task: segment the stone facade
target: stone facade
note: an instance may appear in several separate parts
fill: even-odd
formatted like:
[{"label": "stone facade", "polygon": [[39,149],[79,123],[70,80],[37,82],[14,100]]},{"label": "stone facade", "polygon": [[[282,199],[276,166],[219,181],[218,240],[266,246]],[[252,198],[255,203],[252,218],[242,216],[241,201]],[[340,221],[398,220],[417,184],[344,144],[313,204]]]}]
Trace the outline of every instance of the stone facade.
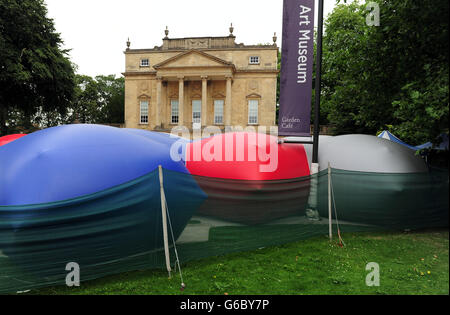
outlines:
[{"label": "stone facade", "polygon": [[215,125],[221,128],[225,126],[240,126],[245,127],[251,125],[274,126],[276,118],[277,62],[278,49],[276,44],[251,46],[235,43],[235,37],[231,34],[225,37],[209,37],[170,39],[166,36],[163,40],[163,45],[149,49],[129,49],[129,41],[125,54],[126,63],[125,80],[125,127],[153,130],[168,130],[177,125],[187,126],[189,129]]}]

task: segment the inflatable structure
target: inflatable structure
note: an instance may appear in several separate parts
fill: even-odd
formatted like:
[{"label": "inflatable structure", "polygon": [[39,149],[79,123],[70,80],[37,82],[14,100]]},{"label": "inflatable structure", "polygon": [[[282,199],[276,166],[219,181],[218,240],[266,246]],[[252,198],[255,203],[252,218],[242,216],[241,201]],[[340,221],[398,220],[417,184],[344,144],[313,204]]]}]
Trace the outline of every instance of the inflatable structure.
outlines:
[{"label": "inflatable structure", "polygon": [[239,223],[252,224],[260,224],[277,218],[304,213],[309,193],[309,167],[306,153],[303,145],[289,144],[278,144],[278,138],[270,135],[244,132],[235,132],[218,135],[189,143],[186,150],[186,167],[209,197],[197,213]]},{"label": "inflatable structure", "polygon": [[[319,142],[319,171],[327,169],[329,162],[332,168],[350,171],[381,173],[414,173],[427,172],[428,168],[424,160],[413,151],[406,147],[398,143],[374,136],[368,135],[359,135],[355,134],[321,138]],[[307,151],[312,151],[312,148]]]},{"label": "inflatable structure", "polygon": [[[445,205],[442,199],[448,186],[442,179],[442,172],[436,171],[431,175],[424,159],[409,148],[396,142],[370,135],[344,135],[319,139],[319,159],[318,210],[321,217],[328,217],[328,162],[331,166],[333,191],[340,219],[350,222],[361,223],[386,227],[405,228],[415,228],[423,226],[440,226],[445,213],[441,207],[435,207],[436,204]],[[310,147],[307,152],[312,152]]]},{"label": "inflatable structure", "polygon": [[74,261],[81,265],[90,266],[93,270],[84,270],[85,274],[97,273],[102,264],[120,264],[130,257],[143,257],[153,251],[162,249],[163,244],[160,184],[158,165],[163,167],[164,187],[173,237],[177,239],[194,213],[206,197],[196,182],[188,173],[183,161],[173,161],[170,157],[170,144],[159,134],[149,132],[145,137],[116,128],[96,125],[66,125],[35,132],[0,148],[0,250],[16,264],[26,269],[28,264],[38,267],[40,261],[52,261],[51,265],[45,270],[29,270],[31,274],[38,273],[41,278],[55,273],[56,268],[63,270],[66,263]]},{"label": "inflatable structure", "polygon": [[186,166],[192,175],[229,179],[254,181],[255,180],[278,180],[289,179],[307,176],[310,174],[308,162],[305,150],[303,145],[289,144],[278,144],[278,138],[274,136],[259,133],[239,132],[233,132],[219,135],[193,142],[188,145],[186,152]]},{"label": "inflatable structure", "polygon": [[[372,136],[354,135],[319,138],[319,173],[310,175],[312,144],[284,143],[274,136],[248,132],[236,132],[217,135],[192,142],[172,135],[137,129],[120,129],[106,126],[81,124],[55,127],[35,132],[0,146],[0,292],[10,292],[48,285],[65,284],[67,262],[80,264],[83,281],[121,272],[163,266],[166,261],[163,247],[167,244],[171,264],[178,255],[183,261],[290,242],[328,233],[328,163],[331,163],[331,184],[336,211],[331,219],[339,219],[342,232],[448,226],[448,172],[428,169],[424,161],[410,149],[397,143]],[[164,225],[161,183],[167,205],[167,221]],[[164,226],[169,231],[167,242],[164,241]],[[172,245],[176,242],[177,254],[173,255]]]},{"label": "inflatable structure", "polygon": [[136,179],[153,171],[160,165],[167,170],[187,174],[183,161],[174,162],[168,154],[171,144],[162,142],[158,133],[150,133],[150,137],[144,137],[111,127],[95,125],[80,125],[61,126],[47,129],[30,134],[19,141],[13,142],[2,148],[0,156],[0,205],[21,205],[46,203],[70,199],[98,192],[127,182]]}]

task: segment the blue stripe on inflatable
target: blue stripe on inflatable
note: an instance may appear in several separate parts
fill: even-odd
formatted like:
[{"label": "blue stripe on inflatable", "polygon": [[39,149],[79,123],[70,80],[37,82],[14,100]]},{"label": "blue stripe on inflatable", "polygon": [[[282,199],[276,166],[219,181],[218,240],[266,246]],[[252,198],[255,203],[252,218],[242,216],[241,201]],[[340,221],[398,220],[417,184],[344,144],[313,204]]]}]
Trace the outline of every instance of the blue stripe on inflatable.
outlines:
[{"label": "blue stripe on inflatable", "polygon": [[145,138],[150,139],[154,141],[157,141],[170,146],[170,153],[172,158],[177,161],[181,160],[185,162],[186,150],[186,144],[190,143],[191,141],[171,134],[165,133],[156,132],[139,129],[126,128],[127,129],[122,129],[133,134],[145,137]]},{"label": "blue stripe on inflatable", "polygon": [[[59,126],[35,132],[13,142],[6,146],[0,147],[0,205],[17,205],[45,203],[69,199],[93,193],[119,185],[149,173],[161,165],[164,169],[187,174],[189,173],[182,161],[175,161],[170,156],[171,141],[169,137],[151,133],[144,137],[126,131],[122,129],[105,126],[80,124]],[[163,141],[163,137],[167,137],[167,142]]]},{"label": "blue stripe on inflatable", "polygon": [[378,137],[380,138],[384,138],[385,134],[386,134],[389,140],[397,143],[407,147],[413,150],[418,150],[419,148],[408,144],[404,142],[398,138],[394,135],[387,131],[383,131]]}]

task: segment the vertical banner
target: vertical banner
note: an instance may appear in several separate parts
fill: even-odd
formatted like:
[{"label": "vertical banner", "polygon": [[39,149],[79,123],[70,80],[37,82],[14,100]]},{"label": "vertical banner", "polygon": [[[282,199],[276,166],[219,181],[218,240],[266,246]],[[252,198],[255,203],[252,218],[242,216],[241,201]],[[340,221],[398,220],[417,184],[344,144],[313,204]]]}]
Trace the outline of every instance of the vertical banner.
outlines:
[{"label": "vertical banner", "polygon": [[311,136],[310,125],[312,88],[313,63],[314,53],[314,0],[284,0],[283,9],[283,20],[281,76],[280,93],[280,102],[278,126],[279,135],[284,136]]}]

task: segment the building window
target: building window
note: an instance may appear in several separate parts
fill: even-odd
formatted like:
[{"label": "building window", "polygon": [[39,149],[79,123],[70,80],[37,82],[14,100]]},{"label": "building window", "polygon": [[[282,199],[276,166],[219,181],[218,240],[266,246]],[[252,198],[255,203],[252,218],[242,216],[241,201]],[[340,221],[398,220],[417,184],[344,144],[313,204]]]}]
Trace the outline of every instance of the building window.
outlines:
[{"label": "building window", "polygon": [[140,123],[143,124],[148,124],[149,103],[147,100],[146,100],[141,100],[140,103]]},{"label": "building window", "polygon": [[140,62],[140,66],[143,67],[149,67],[150,63],[149,65],[149,59],[141,59]]},{"label": "building window", "polygon": [[179,120],[179,104],[178,100],[171,100],[171,123],[174,124],[178,124]]},{"label": "building window", "polygon": [[214,103],[214,124],[223,124],[224,105],[224,100],[215,100]]},{"label": "building window", "polygon": [[260,60],[259,56],[250,56],[249,60],[249,64],[260,64]]},{"label": "building window", "polygon": [[201,123],[201,109],[202,105],[201,100],[193,100],[192,103],[192,122],[195,123]]},{"label": "building window", "polygon": [[251,124],[258,124],[258,105],[259,101],[257,100],[248,100],[248,123]]}]

